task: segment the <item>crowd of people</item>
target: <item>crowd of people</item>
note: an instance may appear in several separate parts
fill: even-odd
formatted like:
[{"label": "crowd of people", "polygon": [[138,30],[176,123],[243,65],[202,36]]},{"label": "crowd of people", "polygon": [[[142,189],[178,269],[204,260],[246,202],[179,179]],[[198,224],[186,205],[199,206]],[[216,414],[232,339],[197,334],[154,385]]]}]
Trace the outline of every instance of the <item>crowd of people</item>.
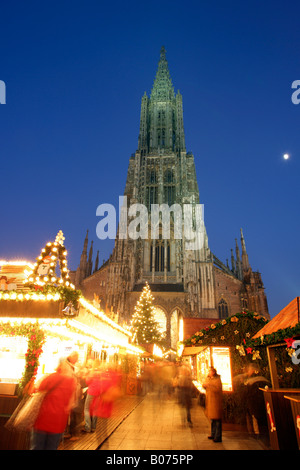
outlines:
[{"label": "crowd of people", "polygon": [[[97,422],[101,421],[101,427],[106,430],[108,420],[111,416],[115,400],[121,396],[121,390],[122,374],[113,366],[108,363],[102,363],[97,359],[89,360],[84,366],[78,366],[78,352],[73,352],[69,357],[61,361],[55,373],[49,375],[35,385],[35,390],[47,392],[43,402],[32,432],[31,450],[53,450],[58,448],[62,438],[74,440],[80,439],[82,433],[95,432]],[[193,384],[191,369],[187,363],[175,363],[170,361],[142,362],[140,381],[142,394],[150,393],[159,400],[172,398],[176,399],[181,408],[182,424],[192,427],[192,398],[199,394]],[[205,412],[211,423],[211,434],[207,437],[215,442],[222,442],[222,429],[223,397],[221,377],[212,366],[207,377],[202,385],[205,390]],[[257,384],[253,371],[250,367],[245,374],[236,378],[247,388],[251,387],[251,395],[253,395],[253,383]],[[256,411],[248,407],[251,418],[257,425],[255,417]],[[260,385],[263,377],[258,377]],[[256,408],[260,404],[257,397]]]},{"label": "crowd of people", "polygon": [[191,370],[188,364],[182,363],[176,363],[169,361],[158,361],[158,362],[145,363],[141,376],[142,386],[143,393],[152,392],[157,399],[160,400],[167,398],[176,398],[178,403],[181,407],[182,413],[182,424],[186,424],[191,427],[193,426],[191,415],[192,401],[193,396],[195,396],[195,388],[192,379]]},{"label": "crowd of people", "polygon": [[[78,353],[74,352],[65,359],[61,360],[57,370],[43,379],[27,392],[40,391],[47,391],[32,432],[31,445],[31,450],[53,450],[57,449],[62,439],[78,440],[85,433],[94,432],[99,421],[103,429],[107,429],[107,422],[112,413],[114,401],[121,395],[121,387],[122,375],[116,368],[107,363],[102,363],[97,359],[89,359],[84,366],[78,365]],[[183,364],[179,364],[168,361],[153,362],[144,363],[141,372],[141,393],[145,394],[151,391],[158,400],[175,397],[181,407],[182,413],[182,423],[193,427],[191,414],[192,400],[196,390],[193,385],[190,366]]]},{"label": "crowd of people", "polygon": [[[56,450],[62,439],[80,440],[81,432],[88,433],[94,431],[98,420],[102,420],[102,426],[106,426],[107,420],[111,415],[115,399],[121,395],[121,375],[116,368],[108,363],[101,363],[98,359],[88,360],[86,364],[76,367],[78,360],[78,354],[75,350],[66,359],[62,359],[55,372],[45,377],[29,391],[36,391],[47,392],[41,406],[38,417],[33,428],[31,438],[31,450]],[[84,427],[81,426],[84,418]]]}]

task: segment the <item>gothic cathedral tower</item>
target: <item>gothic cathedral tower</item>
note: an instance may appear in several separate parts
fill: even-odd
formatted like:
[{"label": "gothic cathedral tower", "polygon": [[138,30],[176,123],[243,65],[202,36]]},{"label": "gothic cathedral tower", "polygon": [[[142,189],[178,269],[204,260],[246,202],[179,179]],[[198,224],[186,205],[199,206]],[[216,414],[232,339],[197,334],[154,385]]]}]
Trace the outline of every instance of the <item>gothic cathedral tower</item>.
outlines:
[{"label": "gothic cathedral tower", "polygon": [[125,192],[128,207],[134,204],[142,204],[147,208],[149,216],[149,230],[147,239],[116,239],[115,247],[109,264],[108,291],[107,302],[109,307],[118,312],[122,319],[132,314],[132,308],[137,295],[132,294],[139,292],[148,280],[156,301],[167,317],[167,325],[174,310],[186,316],[213,318],[217,317],[213,278],[213,257],[209,249],[207,237],[202,216],[201,225],[201,240],[196,248],[190,249],[189,241],[183,236],[177,236],[175,232],[175,212],[170,210],[170,232],[168,237],[164,236],[161,213],[155,239],[150,229],[152,205],[165,205],[169,208],[176,207],[183,216],[184,206],[189,207],[191,218],[191,227],[194,234],[199,224],[197,217],[199,206],[199,194],[193,154],[186,152],[183,119],[182,97],[180,93],[175,94],[167,63],[165,47],[162,47],[156,75],[150,97],[145,92],[141,104],[140,131],[138,141],[138,149],[130,159]]}]

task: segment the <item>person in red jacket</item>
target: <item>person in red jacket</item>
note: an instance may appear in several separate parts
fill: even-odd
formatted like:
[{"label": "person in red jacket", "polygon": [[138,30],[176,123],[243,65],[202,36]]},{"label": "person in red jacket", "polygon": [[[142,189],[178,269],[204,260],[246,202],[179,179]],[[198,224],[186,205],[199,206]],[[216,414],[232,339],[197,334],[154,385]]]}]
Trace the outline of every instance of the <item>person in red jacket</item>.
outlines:
[{"label": "person in red jacket", "polygon": [[65,364],[61,363],[56,372],[45,377],[38,386],[37,391],[49,391],[44,399],[38,416],[33,428],[31,444],[31,450],[56,450],[60,443],[61,439],[66,427],[71,408],[74,402],[76,391],[76,380],[69,374]]},{"label": "person in red jacket", "polygon": [[115,370],[111,366],[107,365],[106,369],[101,373],[100,380],[100,385],[99,394],[95,396],[90,405],[90,413],[95,426],[99,418],[101,422],[100,426],[105,434],[107,434],[107,426],[108,418],[111,417],[115,400],[121,396],[121,375]]}]

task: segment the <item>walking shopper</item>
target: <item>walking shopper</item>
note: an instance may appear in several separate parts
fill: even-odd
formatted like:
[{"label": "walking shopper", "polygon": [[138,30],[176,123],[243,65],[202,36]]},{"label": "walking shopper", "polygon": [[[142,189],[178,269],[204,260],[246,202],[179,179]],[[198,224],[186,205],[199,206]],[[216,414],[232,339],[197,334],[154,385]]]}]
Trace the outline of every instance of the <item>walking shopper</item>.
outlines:
[{"label": "walking shopper", "polygon": [[[178,374],[178,379],[177,383],[179,403],[182,406],[183,414],[185,409],[186,417],[186,421],[191,428],[193,426],[191,418],[192,399],[193,387],[191,372],[190,368],[187,365],[183,364],[179,367]],[[184,424],[184,416],[182,413],[182,420]]]},{"label": "walking shopper", "polygon": [[67,424],[69,414],[73,404],[76,391],[76,382],[74,378],[69,375],[66,364],[62,362],[55,373],[51,374],[42,380],[38,386],[37,391],[49,391],[44,399],[32,433],[31,450],[56,450],[59,445]]},{"label": "walking shopper", "polygon": [[255,437],[259,438],[263,429],[267,427],[267,423],[265,411],[265,404],[262,390],[266,385],[271,387],[271,383],[264,377],[260,375],[259,367],[250,364],[247,369],[244,381],[244,398],[246,406],[246,412],[247,426],[249,434],[254,433]]},{"label": "walking shopper", "polygon": [[121,396],[121,376],[118,372],[108,365],[107,365],[105,370],[103,370],[100,376],[100,388],[98,396],[94,397],[91,403],[90,408],[91,420],[95,428],[98,418],[100,422],[100,426],[105,434],[107,434],[107,428],[108,418],[110,418],[112,414],[115,400]]},{"label": "walking shopper", "polygon": [[73,351],[65,360],[66,368],[68,375],[72,376],[76,381],[76,392],[73,407],[70,412],[68,429],[64,436],[65,439],[69,438],[72,440],[79,440],[78,426],[82,420],[83,410],[83,391],[82,393],[83,386],[81,378],[76,370],[76,364],[78,363],[79,355],[77,351]]},{"label": "walking shopper", "polygon": [[211,421],[211,434],[208,438],[213,440],[215,442],[222,442],[222,421],[223,403],[222,384],[221,379],[217,372],[215,368],[211,367],[209,371],[207,379],[203,386],[206,390],[206,412],[207,416]]},{"label": "walking shopper", "polygon": [[92,370],[86,375],[85,380],[88,387],[87,393],[84,406],[84,412],[85,426],[82,431],[88,433],[95,431],[96,425],[96,418],[92,418],[90,409],[93,401],[95,397],[99,396],[100,390],[101,362],[97,359],[95,359],[93,365]]}]

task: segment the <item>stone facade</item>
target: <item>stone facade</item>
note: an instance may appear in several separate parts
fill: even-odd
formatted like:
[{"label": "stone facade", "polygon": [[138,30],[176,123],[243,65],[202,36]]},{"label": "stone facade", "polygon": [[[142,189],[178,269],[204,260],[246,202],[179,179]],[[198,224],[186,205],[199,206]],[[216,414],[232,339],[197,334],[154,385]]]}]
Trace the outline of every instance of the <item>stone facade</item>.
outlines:
[{"label": "stone facade", "polygon": [[[223,263],[210,251],[200,201],[193,154],[186,152],[183,119],[182,97],[180,93],[175,94],[167,63],[165,49],[162,47],[156,76],[150,96],[145,93],[142,98],[138,149],[130,158],[124,195],[126,203],[125,212],[128,225],[131,221],[129,209],[138,204],[147,209],[146,236],[135,238],[121,235],[120,227],[117,235],[113,252],[108,262],[98,269],[98,257],[92,274],[92,245],[87,256],[88,235],[85,240],[79,267],[74,275],[76,287],[81,288],[85,296],[90,299],[95,294],[100,297],[102,310],[116,313],[120,322],[129,322],[143,286],[147,280],[151,288],[157,309],[161,316],[171,346],[180,338],[180,330],[184,318],[204,318],[214,320],[228,316],[247,308],[255,310],[269,318],[267,303],[260,274],[253,272],[250,266],[242,230],[241,237],[242,256],[236,240],[235,255],[231,252],[231,268]],[[182,230],[182,225],[177,223],[177,214],[183,214],[186,207],[190,208],[190,226],[198,245],[191,249],[188,236],[182,231],[182,236],[178,238],[178,230]],[[162,210],[159,215],[153,227],[153,205],[160,205],[160,210],[163,206],[172,209],[169,219],[170,233],[166,236]],[[140,231],[143,223],[140,218]]]}]

